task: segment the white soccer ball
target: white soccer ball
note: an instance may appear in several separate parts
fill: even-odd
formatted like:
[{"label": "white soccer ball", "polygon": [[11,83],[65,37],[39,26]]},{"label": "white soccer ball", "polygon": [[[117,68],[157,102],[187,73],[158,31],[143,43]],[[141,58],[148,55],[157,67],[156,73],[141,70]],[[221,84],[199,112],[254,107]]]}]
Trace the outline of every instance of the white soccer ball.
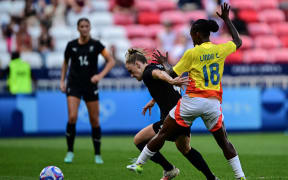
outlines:
[{"label": "white soccer ball", "polygon": [[64,179],[64,175],[60,169],[61,168],[59,168],[55,166],[48,166],[46,167],[41,171],[40,176],[40,180],[62,180]]}]

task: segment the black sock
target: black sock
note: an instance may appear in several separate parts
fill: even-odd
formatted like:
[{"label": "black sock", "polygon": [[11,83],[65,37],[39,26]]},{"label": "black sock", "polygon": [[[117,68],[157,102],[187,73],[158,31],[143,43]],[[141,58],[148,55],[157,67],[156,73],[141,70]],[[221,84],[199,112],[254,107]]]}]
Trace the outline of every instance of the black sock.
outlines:
[{"label": "black sock", "polygon": [[68,148],[68,151],[73,152],[74,140],[75,140],[76,130],[76,124],[73,124],[67,123],[66,132],[66,140]]},{"label": "black sock", "polygon": [[207,164],[200,153],[196,150],[191,147],[191,150],[186,154],[185,155],[186,158],[200,171],[206,176],[207,180],[215,180],[215,177],[209,168]]},{"label": "black sock", "polygon": [[95,155],[100,155],[100,151],[101,139],[101,128],[99,127],[95,127],[97,128],[92,128],[92,139],[94,147]]},{"label": "black sock", "polygon": [[[173,169],[174,168],[172,164],[171,165],[160,152],[156,152],[150,159],[154,162],[162,166],[165,171],[169,171]],[[144,147],[145,147],[148,142],[149,141],[145,141],[145,142],[140,143],[136,145],[139,150],[142,151]]]}]

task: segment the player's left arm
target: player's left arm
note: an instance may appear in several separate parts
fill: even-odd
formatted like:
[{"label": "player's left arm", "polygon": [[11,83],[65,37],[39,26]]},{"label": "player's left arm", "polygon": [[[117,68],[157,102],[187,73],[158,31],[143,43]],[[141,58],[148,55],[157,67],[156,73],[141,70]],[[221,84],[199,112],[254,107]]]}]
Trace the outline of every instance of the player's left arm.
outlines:
[{"label": "player's left arm", "polygon": [[178,76],[174,78],[173,78],[166,72],[158,69],[154,69],[152,72],[152,74],[153,78],[162,80],[168,82],[170,84],[178,86],[182,87],[180,86],[184,85],[188,85],[190,80],[189,81],[188,77],[184,77]]},{"label": "player's left arm", "polygon": [[106,49],[107,48],[104,48],[101,53],[101,54],[104,58],[106,62],[104,69],[99,73],[95,75],[91,78],[92,83],[97,83],[99,81],[112,69],[115,64],[115,60],[114,59],[109,53]]},{"label": "player's left arm", "polygon": [[223,20],[227,27],[233,39],[233,41],[235,44],[237,49],[241,47],[242,43],[242,41],[239,34],[237,30],[233,24],[229,17],[230,6],[226,3],[225,2],[222,6],[221,4],[221,14],[217,12],[216,12],[218,16],[222,19],[223,19]]}]

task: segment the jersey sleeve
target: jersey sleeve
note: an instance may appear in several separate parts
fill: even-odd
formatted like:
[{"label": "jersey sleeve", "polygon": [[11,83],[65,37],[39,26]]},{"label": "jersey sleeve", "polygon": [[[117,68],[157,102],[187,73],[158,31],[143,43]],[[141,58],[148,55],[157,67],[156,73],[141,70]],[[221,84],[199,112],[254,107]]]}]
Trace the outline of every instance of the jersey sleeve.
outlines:
[{"label": "jersey sleeve", "polygon": [[236,51],[236,46],[234,42],[233,41],[229,41],[226,43],[220,44],[220,46],[222,53],[224,56],[225,57],[226,57]]},{"label": "jersey sleeve", "polygon": [[[148,78],[153,78],[152,72],[154,72],[152,71],[156,69],[160,70],[159,66],[158,68],[157,65],[150,65],[148,69],[147,70],[146,76],[150,77]],[[162,66],[161,64],[160,66]]]},{"label": "jersey sleeve", "polygon": [[187,50],[184,54],[183,56],[177,64],[173,67],[173,71],[178,75],[180,75],[185,72],[187,72],[191,69],[192,63],[192,50]]},{"label": "jersey sleeve", "polygon": [[64,59],[67,64],[69,60],[71,55],[71,50],[70,43],[68,43],[65,50],[64,55]]},{"label": "jersey sleeve", "polygon": [[100,54],[105,48],[105,47],[101,42],[97,40],[96,43],[96,48],[97,54]]}]

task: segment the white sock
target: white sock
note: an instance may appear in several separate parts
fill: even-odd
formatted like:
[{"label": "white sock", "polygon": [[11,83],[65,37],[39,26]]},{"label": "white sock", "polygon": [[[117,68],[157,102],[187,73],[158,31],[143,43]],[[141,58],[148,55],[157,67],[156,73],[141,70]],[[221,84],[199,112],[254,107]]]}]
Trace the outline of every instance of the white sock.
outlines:
[{"label": "white sock", "polygon": [[153,152],[148,149],[147,145],[146,145],[139,156],[136,162],[136,164],[143,164],[147,162],[147,160],[151,158],[156,152]]},{"label": "white sock", "polygon": [[235,174],[235,176],[236,178],[245,177],[244,173],[242,169],[240,161],[238,155],[234,157],[228,160],[228,161],[232,168]]}]

